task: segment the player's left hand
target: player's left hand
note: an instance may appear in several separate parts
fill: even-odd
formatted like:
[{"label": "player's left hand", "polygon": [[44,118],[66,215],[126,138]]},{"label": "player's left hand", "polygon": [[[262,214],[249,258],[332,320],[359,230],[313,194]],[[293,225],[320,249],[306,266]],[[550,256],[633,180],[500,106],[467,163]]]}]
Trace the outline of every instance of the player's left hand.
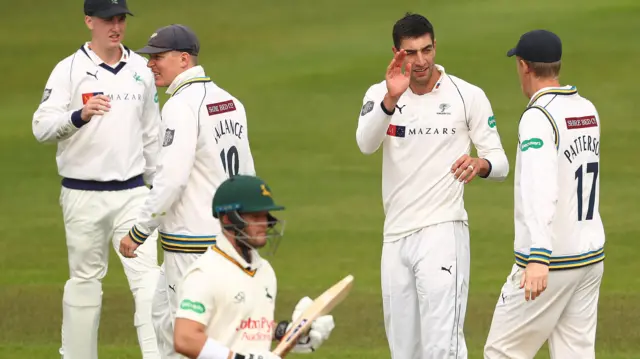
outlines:
[{"label": "player's left hand", "polygon": [[[297,353],[310,353],[316,350],[321,346],[323,342],[327,340],[335,326],[334,320],[332,315],[325,315],[317,318],[312,324],[309,333],[300,337],[296,345],[292,348],[292,352]],[[310,297],[304,297],[299,301],[294,310],[292,317],[292,323],[296,321],[299,316],[314,302]],[[287,328],[288,331],[291,328]]]},{"label": "player's left hand", "polygon": [[544,264],[533,262],[528,263],[521,280],[520,288],[525,288],[525,300],[527,301],[532,300],[541,295],[543,291],[547,288],[547,282],[549,267]]},{"label": "player's left hand", "polygon": [[132,240],[129,234],[126,235],[126,236],[121,239],[120,244],[119,251],[124,257],[129,258],[134,258],[138,256],[134,251],[138,248],[139,244],[138,244]]},{"label": "player's left hand", "polygon": [[487,173],[489,169],[487,161],[483,159],[479,158],[475,158],[465,154],[458,159],[452,166],[451,171],[456,179],[466,184],[470,182],[474,179],[477,174]]}]

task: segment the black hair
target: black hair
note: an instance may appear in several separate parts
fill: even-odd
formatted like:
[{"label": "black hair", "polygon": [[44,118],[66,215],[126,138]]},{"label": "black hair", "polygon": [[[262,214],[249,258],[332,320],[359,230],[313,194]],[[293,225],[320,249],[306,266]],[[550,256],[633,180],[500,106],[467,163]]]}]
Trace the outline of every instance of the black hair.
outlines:
[{"label": "black hair", "polygon": [[405,38],[414,38],[422,36],[430,33],[432,41],[435,39],[435,34],[433,26],[424,16],[418,14],[414,14],[407,12],[405,16],[397,21],[394,26],[392,34],[394,46],[399,49],[401,41]]}]

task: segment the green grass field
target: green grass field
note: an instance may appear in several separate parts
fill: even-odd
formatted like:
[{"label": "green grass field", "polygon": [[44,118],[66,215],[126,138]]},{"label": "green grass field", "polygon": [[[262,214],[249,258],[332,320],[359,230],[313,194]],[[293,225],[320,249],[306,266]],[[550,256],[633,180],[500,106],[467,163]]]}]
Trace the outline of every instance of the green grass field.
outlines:
[{"label": "green grass field", "polygon": [[[337,326],[331,338],[312,358],[390,358],[383,328],[379,275],[382,224],[380,154],[368,157],[359,152],[354,137],[363,94],[372,83],[381,81],[391,55],[391,26],[406,11],[422,12],[434,23],[438,42],[436,59],[447,71],[482,87],[492,102],[502,140],[513,169],[515,157],[517,120],[527,102],[520,92],[514,61],[504,55],[522,33],[534,28],[550,28],[564,39],[562,82],[572,84],[598,107],[602,124],[601,210],[608,239],[604,281],[602,285],[597,342],[598,359],[640,358],[640,264],[636,262],[640,239],[638,167],[634,150],[640,134],[637,122],[640,106],[637,96],[640,20],[640,3],[636,0],[541,0],[533,2],[499,0],[469,1],[290,0],[213,2],[203,0],[175,1],[130,0],[130,9],[137,15],[130,19],[125,43],[134,49],[142,46],[155,29],[170,23],[188,23],[199,35],[202,45],[200,60],[214,81],[240,98],[247,108],[251,141],[258,171],[271,185],[277,198],[287,206],[285,238],[272,262],[279,276],[279,319],[289,315],[296,301],[303,295],[314,296],[347,273],[354,273],[357,283],[350,297],[334,311]],[[32,0],[7,5],[0,23],[3,73],[0,143],[1,178],[0,189],[0,323],[0,358],[58,358],[62,287],[67,277],[66,249],[59,205],[59,180],[55,165],[55,146],[38,145],[31,132],[31,120],[52,67],[88,39],[80,2]],[[467,187],[466,204],[470,217],[472,252],[471,287],[466,322],[470,358],[480,358],[496,299],[512,263],[513,211],[513,171],[504,184],[476,180]],[[100,358],[140,358],[132,320],[133,302],[117,257],[112,254],[109,273],[104,283],[103,315],[100,330]],[[549,357],[544,349],[538,358]]]}]

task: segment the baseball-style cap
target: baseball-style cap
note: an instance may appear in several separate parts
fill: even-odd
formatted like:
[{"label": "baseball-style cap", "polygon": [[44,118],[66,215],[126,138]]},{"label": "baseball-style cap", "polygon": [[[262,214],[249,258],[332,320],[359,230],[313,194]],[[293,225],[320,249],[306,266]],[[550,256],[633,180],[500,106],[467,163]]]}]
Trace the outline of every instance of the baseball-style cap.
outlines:
[{"label": "baseball-style cap", "polygon": [[178,24],[172,24],[156,30],[150,37],[146,46],[136,51],[137,53],[146,54],[155,54],[170,51],[179,51],[186,52],[194,56],[198,55],[200,47],[198,38],[192,30],[186,26]]},{"label": "baseball-style cap", "polygon": [[126,0],[84,0],[84,11],[85,15],[90,16],[95,16],[101,18],[107,19],[116,16],[126,14],[134,16],[129,10],[127,6]]},{"label": "baseball-style cap", "polygon": [[512,49],[507,52],[507,56],[510,57],[515,55],[520,57],[525,60],[533,62],[550,63],[556,62],[561,60],[562,52],[562,44],[560,38],[552,32],[545,30],[533,30],[522,35],[519,40],[515,48]]}]

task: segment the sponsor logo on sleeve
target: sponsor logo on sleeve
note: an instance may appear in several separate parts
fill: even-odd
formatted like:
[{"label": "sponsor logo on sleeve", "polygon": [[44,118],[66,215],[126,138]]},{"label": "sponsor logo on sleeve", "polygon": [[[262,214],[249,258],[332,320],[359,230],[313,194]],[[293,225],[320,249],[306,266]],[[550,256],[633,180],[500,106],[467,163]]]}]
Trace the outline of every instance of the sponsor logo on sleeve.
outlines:
[{"label": "sponsor logo on sleeve", "polygon": [[522,152],[524,152],[530,149],[537,149],[542,148],[544,144],[542,140],[538,138],[532,138],[522,142],[520,148]]},{"label": "sponsor logo on sleeve", "polygon": [[492,115],[488,118],[488,124],[490,128],[495,128],[496,126],[496,122],[495,117],[496,116]]},{"label": "sponsor logo on sleeve", "polygon": [[198,314],[202,314],[205,312],[205,308],[203,304],[199,302],[195,301],[192,301],[188,299],[184,299],[180,304],[180,308],[184,310],[192,311]]}]

